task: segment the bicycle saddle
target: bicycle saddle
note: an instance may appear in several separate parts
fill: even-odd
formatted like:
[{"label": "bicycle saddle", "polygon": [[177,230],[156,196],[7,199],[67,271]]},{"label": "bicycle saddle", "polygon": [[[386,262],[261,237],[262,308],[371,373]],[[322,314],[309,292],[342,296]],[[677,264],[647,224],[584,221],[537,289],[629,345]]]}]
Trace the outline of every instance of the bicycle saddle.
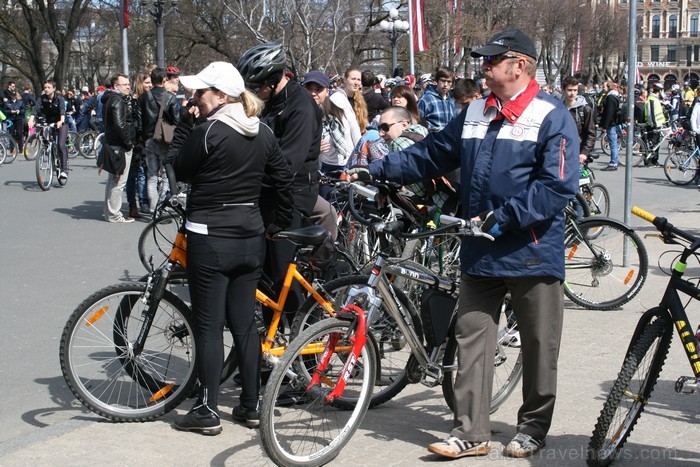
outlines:
[{"label": "bicycle saddle", "polygon": [[296,244],[307,246],[318,246],[331,234],[321,226],[317,225],[310,226],[287,231],[282,231],[274,235],[274,240],[286,239]]}]

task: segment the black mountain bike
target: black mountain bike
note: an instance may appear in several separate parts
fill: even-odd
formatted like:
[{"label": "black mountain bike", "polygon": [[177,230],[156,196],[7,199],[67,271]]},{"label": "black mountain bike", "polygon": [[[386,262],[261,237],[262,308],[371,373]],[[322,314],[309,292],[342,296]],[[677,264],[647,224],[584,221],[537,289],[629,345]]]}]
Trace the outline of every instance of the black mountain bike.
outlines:
[{"label": "black mountain bike", "polygon": [[631,212],[654,224],[661,233],[666,244],[687,244],[676,262],[660,304],[642,315],[633,334],[620,372],[608,395],[596,425],[588,447],[588,466],[606,466],[615,460],[648,402],[658,378],[670,347],[673,329],[675,325],[694,376],[681,376],[675,384],[676,393],[691,394],[700,391],[700,354],[698,350],[698,340],[689,322],[685,309],[690,300],[683,304],[679,291],[696,300],[700,299],[700,288],[683,277],[689,257],[700,248],[700,238],[675,227],[662,217],[657,217],[635,206]]}]

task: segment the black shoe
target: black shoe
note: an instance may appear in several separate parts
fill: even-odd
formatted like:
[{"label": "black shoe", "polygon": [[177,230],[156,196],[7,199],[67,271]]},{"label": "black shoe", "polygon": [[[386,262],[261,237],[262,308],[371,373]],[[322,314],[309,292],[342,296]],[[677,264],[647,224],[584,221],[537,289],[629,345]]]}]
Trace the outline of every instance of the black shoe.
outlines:
[{"label": "black shoe", "polygon": [[204,405],[196,405],[191,411],[184,415],[176,417],[174,424],[175,428],[182,431],[190,431],[210,436],[220,434],[222,430],[219,417],[215,412]]},{"label": "black shoe", "polygon": [[601,169],[601,171],[617,171],[618,169],[619,168],[615,165],[609,165]]},{"label": "black shoe", "polygon": [[250,428],[258,428],[260,423],[259,411],[257,408],[253,410],[245,408],[240,404],[233,409],[232,414],[233,419],[238,422],[246,424]]}]

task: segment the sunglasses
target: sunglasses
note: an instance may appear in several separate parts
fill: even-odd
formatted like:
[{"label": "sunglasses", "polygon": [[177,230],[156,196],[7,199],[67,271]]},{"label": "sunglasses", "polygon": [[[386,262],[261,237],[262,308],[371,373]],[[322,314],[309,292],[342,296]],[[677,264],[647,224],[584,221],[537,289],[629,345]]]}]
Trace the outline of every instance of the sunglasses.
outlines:
[{"label": "sunglasses", "polygon": [[214,88],[210,87],[207,88],[204,88],[196,90],[194,94],[194,97],[199,98],[203,96],[207,91],[212,90],[213,92]]},{"label": "sunglasses", "polygon": [[519,57],[514,55],[502,54],[498,54],[500,55],[495,55],[483,56],[482,58],[484,63],[487,63],[495,65],[500,63],[508,59],[517,59],[521,57]]},{"label": "sunglasses", "polygon": [[389,123],[383,123],[378,126],[378,129],[383,132],[386,133],[389,131],[392,126],[399,123],[405,122],[407,121],[399,121],[388,124]]}]

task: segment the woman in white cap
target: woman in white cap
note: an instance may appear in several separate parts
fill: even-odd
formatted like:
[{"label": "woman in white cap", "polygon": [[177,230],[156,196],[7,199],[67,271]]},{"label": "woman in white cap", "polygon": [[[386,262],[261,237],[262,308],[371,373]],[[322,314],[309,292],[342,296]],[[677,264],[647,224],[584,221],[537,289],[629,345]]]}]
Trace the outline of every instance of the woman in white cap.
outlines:
[{"label": "woman in white cap", "polygon": [[[196,75],[179,77],[183,86],[196,91],[193,102],[176,131],[176,140],[183,142],[172,163],[177,180],[190,181],[191,189],[187,202],[187,271],[193,311],[197,317],[196,342],[196,355],[201,391],[191,411],[175,420],[175,428],[214,436],[222,431],[218,408],[219,385],[223,362],[223,325],[227,322],[233,335],[242,383],[240,404],[233,409],[233,419],[256,428],[259,423],[258,406],[260,383],[260,343],[255,321],[255,291],[262,268],[265,254],[265,230],[258,204],[263,177],[277,195],[274,223],[268,225],[267,233],[271,234],[289,226],[292,217],[291,172],[269,127],[261,125],[257,116],[263,108],[263,102],[245,90],[242,77],[231,63],[215,62]],[[204,122],[194,126],[195,117]]]}]

